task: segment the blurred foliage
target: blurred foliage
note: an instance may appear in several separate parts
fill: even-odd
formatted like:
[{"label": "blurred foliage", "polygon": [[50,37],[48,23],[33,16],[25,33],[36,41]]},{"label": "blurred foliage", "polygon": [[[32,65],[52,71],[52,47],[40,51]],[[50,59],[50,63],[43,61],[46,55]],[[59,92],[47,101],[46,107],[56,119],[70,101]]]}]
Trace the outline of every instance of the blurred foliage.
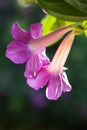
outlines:
[{"label": "blurred foliage", "polygon": [[36,2],[38,0],[24,0],[25,3]]},{"label": "blurred foliage", "polygon": [[84,21],[83,21],[82,25],[84,28],[84,32],[87,38],[87,20],[86,20]]},{"label": "blurred foliage", "polygon": [[[45,35],[51,32],[57,28],[58,28],[61,23],[61,21],[57,22],[57,19],[54,17],[50,15],[46,15],[41,21],[41,22],[43,25],[43,35]],[[61,26],[62,26],[62,25],[61,24]]]},{"label": "blurred foliage", "polygon": [[[47,0],[37,0],[41,7],[45,10],[50,14],[58,18],[60,18],[66,20],[72,21],[76,21],[80,22],[84,20],[87,20],[87,6],[87,1],[85,0],[49,0],[51,1]],[[84,1],[85,1],[86,1],[85,3]]]},{"label": "blurred foliage", "polygon": [[[46,14],[44,18],[43,16],[43,20],[42,18],[41,22],[43,25],[43,35],[45,35],[53,31],[58,28],[63,26],[67,26],[73,24],[75,24],[77,22],[65,21],[61,19],[59,19],[51,15],[47,14]],[[44,11],[44,10],[43,9],[43,11]]]},{"label": "blurred foliage", "polygon": [[[18,21],[21,26],[29,31],[29,27],[32,23],[41,21],[41,20],[45,14],[44,13],[38,5],[34,4],[26,8],[22,8],[18,3],[17,1],[13,0],[4,0],[0,0],[0,130],[36,130],[34,129],[43,130],[72,130],[87,129],[87,68],[86,70],[87,64],[87,38],[82,34],[78,36],[76,36],[72,49],[67,61],[66,66],[70,68],[67,71],[68,77],[73,89],[70,93],[66,93],[57,101],[50,101],[46,99],[45,94],[45,88],[37,92],[27,86],[26,81],[23,75],[25,67],[25,65],[17,65],[13,63],[8,59],[5,57],[6,45],[12,40],[11,31],[11,27],[14,22]],[[57,48],[59,43],[47,48],[47,54],[51,60]]]}]

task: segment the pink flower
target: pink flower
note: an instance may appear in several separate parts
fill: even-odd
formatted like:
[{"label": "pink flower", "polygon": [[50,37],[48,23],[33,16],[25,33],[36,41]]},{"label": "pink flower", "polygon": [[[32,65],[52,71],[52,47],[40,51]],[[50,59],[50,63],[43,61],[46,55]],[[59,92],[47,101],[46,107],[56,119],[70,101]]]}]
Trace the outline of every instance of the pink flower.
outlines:
[{"label": "pink flower", "polygon": [[52,100],[56,100],[61,96],[63,92],[68,92],[72,90],[70,89],[72,89],[70,84],[67,78],[67,76],[65,72],[66,68],[64,67],[63,67],[65,63],[69,53],[74,39],[75,34],[76,33],[72,32],[68,34],[64,39],[60,45],[53,58],[52,62],[48,65],[45,66],[41,68],[36,78],[34,80],[33,78],[31,79],[27,76],[26,75],[28,85],[36,90],[37,90],[44,87],[48,82],[48,84],[46,90],[46,95],[48,99]]},{"label": "pink flower", "polygon": [[37,75],[42,66],[45,66],[49,64],[49,59],[46,55],[45,50],[46,46],[47,46],[53,42],[54,42],[60,37],[72,29],[72,26],[69,26],[58,29],[51,33],[45,36],[42,36],[42,24],[38,23],[32,24],[30,27],[30,31],[27,31],[21,28],[17,22],[13,24],[12,29],[12,35],[14,39],[7,47],[6,53],[6,57],[7,57],[12,61],[17,64],[27,63],[26,64],[26,69],[24,74],[27,78],[27,76],[30,78],[35,78]]},{"label": "pink flower", "polygon": [[17,22],[13,24],[12,29],[12,35],[14,39],[7,47],[6,56],[7,57],[12,61],[17,64],[20,64],[28,62],[27,63],[28,71],[32,77],[33,76],[34,76],[37,71],[39,70],[42,65],[45,65],[49,63],[49,59],[46,55],[45,53],[45,49],[40,49],[37,53],[37,50],[35,53],[35,51],[31,44],[32,44],[32,42],[41,37],[42,37],[42,24],[38,23],[34,24],[32,24],[30,28],[30,32],[25,30],[21,28]]}]

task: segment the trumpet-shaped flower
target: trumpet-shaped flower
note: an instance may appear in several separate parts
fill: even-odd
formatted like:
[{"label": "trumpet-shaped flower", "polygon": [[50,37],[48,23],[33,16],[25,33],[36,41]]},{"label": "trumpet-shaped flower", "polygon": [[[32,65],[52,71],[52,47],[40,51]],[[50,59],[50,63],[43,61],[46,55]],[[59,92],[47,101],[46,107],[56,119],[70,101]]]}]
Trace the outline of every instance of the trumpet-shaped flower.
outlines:
[{"label": "trumpet-shaped flower", "polygon": [[69,53],[74,39],[75,34],[76,33],[72,32],[68,34],[64,39],[60,45],[53,58],[52,62],[48,65],[41,68],[36,78],[34,79],[30,79],[27,74],[27,77],[26,75],[28,85],[36,90],[37,90],[44,87],[48,82],[48,84],[46,90],[46,95],[48,99],[52,100],[56,100],[61,96],[63,92],[68,92],[72,89],[70,84],[67,78],[67,76],[65,72],[66,68],[64,67],[63,67],[65,63]]},{"label": "trumpet-shaped flower", "polygon": [[45,36],[42,36],[42,24],[38,23],[32,24],[30,27],[30,31],[27,31],[21,28],[17,22],[13,24],[12,29],[12,35],[14,39],[7,47],[6,53],[6,57],[7,57],[12,61],[17,64],[27,63],[26,66],[25,76],[29,76],[30,78],[34,78],[36,77],[38,72],[41,68],[41,67],[46,65],[49,64],[49,59],[46,55],[45,51],[45,47],[52,43],[53,42],[57,41],[56,40],[67,32],[71,30],[72,28],[72,26],[69,26],[58,29],[51,33]]}]

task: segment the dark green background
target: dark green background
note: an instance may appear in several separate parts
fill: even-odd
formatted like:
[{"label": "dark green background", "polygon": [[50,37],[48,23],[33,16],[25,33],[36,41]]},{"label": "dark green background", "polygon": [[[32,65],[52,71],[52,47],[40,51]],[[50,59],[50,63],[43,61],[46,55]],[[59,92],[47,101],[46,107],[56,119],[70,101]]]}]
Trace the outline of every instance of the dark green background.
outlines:
[{"label": "dark green background", "polygon": [[[29,8],[24,9],[17,5],[17,4],[16,0],[0,0],[0,130],[71,130],[78,129],[76,130],[83,129],[87,129],[87,39],[83,34],[79,36],[76,37],[71,51],[67,61],[66,63],[66,67],[68,67],[67,73],[68,77],[73,89],[70,93],[67,93],[63,94],[61,98],[57,101],[49,101],[45,96],[45,88],[37,92],[27,86],[26,81],[23,75],[25,67],[25,65],[17,65],[13,63],[8,59],[5,56],[6,49],[6,45],[8,45],[12,39],[11,32],[11,27],[14,22],[18,21],[20,25],[24,28],[28,30],[30,25],[31,24],[35,22],[39,22],[44,15],[44,14],[41,9],[37,5],[33,5]],[[58,44],[55,45],[49,48],[47,48],[47,53],[51,60],[57,48]]]}]

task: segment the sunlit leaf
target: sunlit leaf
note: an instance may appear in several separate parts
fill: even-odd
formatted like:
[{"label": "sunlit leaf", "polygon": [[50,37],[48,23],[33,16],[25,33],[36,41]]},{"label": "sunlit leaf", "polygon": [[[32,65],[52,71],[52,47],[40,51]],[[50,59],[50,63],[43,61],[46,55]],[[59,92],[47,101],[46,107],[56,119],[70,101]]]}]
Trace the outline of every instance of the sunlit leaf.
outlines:
[{"label": "sunlit leaf", "polygon": [[85,30],[84,31],[84,32],[87,38],[87,20],[83,21],[83,24],[82,24]]},{"label": "sunlit leaf", "polygon": [[[41,20],[41,22],[43,25],[43,35],[45,35],[61,27],[66,26],[72,24],[74,24],[74,22],[66,21],[60,19],[56,19],[58,18],[52,16],[48,14]],[[50,45],[53,45],[55,43],[57,42],[55,42]]]},{"label": "sunlit leaf", "polygon": [[48,14],[41,20],[41,22],[43,25],[43,35],[47,34],[51,32],[60,27],[70,25],[75,23],[76,22],[66,21],[62,20],[52,16]]},{"label": "sunlit leaf", "polygon": [[25,3],[28,4],[31,2],[36,2],[38,0],[24,0]]},{"label": "sunlit leaf", "polygon": [[63,26],[64,25],[64,21],[63,21],[59,19],[59,20],[54,17],[50,15],[46,15],[41,21],[41,22],[43,25],[43,35],[47,34],[51,32],[57,28]]}]

